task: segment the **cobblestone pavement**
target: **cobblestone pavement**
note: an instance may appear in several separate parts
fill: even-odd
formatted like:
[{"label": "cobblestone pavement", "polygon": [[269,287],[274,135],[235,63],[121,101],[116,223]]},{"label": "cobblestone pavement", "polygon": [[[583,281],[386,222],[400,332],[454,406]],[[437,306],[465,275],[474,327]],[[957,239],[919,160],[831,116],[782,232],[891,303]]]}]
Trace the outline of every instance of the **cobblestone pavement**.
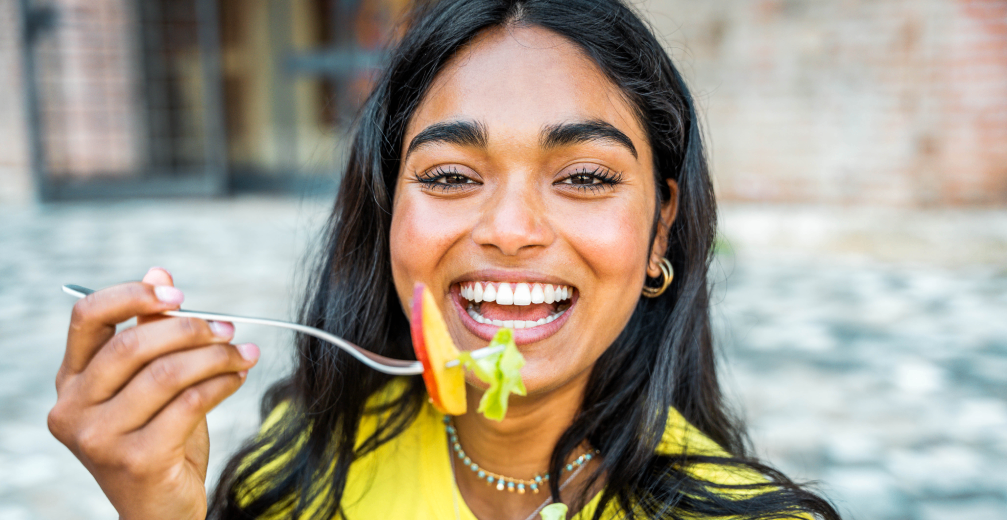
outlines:
[{"label": "cobblestone pavement", "polygon": [[[871,214],[854,217],[836,210],[740,207],[724,210],[726,238],[714,270],[716,327],[723,352],[725,385],[748,418],[757,452],[795,478],[816,481],[850,519],[1007,519],[1007,254],[1007,217],[1003,212],[912,215]],[[170,268],[186,294],[188,308],[287,318],[296,300],[296,273],[306,245],[324,218],[324,203],[255,198],[206,202],[134,202],[118,204],[0,207],[0,520],[116,518],[88,473],[47,431],[44,418],[55,399],[52,379],[61,359],[71,300],[58,290],[67,281],[97,288],[141,276],[152,264]],[[212,443],[211,474],[216,473],[228,452],[257,426],[257,400],[266,386],[289,369],[289,337],[272,329],[239,325],[237,340],[258,342],[264,355],[243,389],[209,415]]]}]

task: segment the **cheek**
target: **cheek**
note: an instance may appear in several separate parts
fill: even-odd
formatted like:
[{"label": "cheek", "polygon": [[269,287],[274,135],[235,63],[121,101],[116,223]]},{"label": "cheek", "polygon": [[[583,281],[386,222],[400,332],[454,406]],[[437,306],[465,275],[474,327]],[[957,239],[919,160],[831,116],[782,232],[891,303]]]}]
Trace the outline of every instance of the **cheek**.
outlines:
[{"label": "cheek", "polygon": [[582,259],[593,272],[596,282],[603,287],[606,294],[617,294],[621,292],[611,293],[613,286],[635,292],[635,284],[644,282],[650,221],[640,212],[625,207],[578,213],[577,219],[567,222],[565,232],[574,248]]},{"label": "cheek", "polygon": [[[582,207],[566,213],[567,217],[554,220],[562,223],[562,234],[566,239],[572,253],[565,259],[586,275],[579,279],[584,282],[573,329],[569,323],[563,347],[550,352],[544,362],[534,363],[535,377],[540,381],[562,380],[567,374],[549,374],[563,366],[572,369],[584,369],[594,363],[619,335],[628,322],[640,298],[640,289],[645,279],[646,259],[651,221],[624,200],[619,204],[602,204],[587,211]],[[570,356],[576,350],[580,355]]]},{"label": "cheek", "polygon": [[390,234],[390,251],[393,277],[399,294],[411,295],[413,283],[420,281],[437,288],[443,282],[435,277],[438,266],[444,262],[458,238],[465,231],[465,221],[448,215],[428,198],[416,193],[403,193],[394,206]]}]

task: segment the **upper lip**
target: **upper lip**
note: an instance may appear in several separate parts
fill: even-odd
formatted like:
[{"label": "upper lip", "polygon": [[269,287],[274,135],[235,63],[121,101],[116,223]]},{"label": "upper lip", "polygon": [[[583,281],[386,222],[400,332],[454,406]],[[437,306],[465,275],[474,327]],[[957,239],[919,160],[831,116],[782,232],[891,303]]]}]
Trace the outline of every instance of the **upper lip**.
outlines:
[{"label": "upper lip", "polygon": [[461,276],[452,281],[452,285],[468,282],[482,282],[535,283],[570,286],[574,287],[576,286],[561,278],[532,271],[517,271],[488,269],[471,272]]}]

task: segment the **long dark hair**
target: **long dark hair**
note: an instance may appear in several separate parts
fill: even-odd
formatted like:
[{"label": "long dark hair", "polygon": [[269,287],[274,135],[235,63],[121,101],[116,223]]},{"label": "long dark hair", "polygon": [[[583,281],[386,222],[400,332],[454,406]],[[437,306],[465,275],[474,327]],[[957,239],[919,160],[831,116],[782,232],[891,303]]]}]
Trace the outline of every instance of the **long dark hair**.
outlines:
[{"label": "long dark hair", "polygon": [[[718,384],[710,324],[707,274],[715,237],[716,207],[694,102],[680,75],[650,30],[633,11],[619,0],[441,0],[417,4],[406,18],[407,29],[361,111],[323,249],[312,275],[301,316],[303,323],[330,331],[389,357],[413,358],[406,320],[393,287],[388,240],[393,196],[406,126],[434,77],[458,50],[487,28],[527,25],[543,27],[574,41],[625,94],[646,131],[653,151],[657,194],[653,229],[656,234],[659,204],[671,197],[665,179],[678,183],[678,216],[670,228],[665,256],[674,264],[674,282],[660,298],[641,298],[625,330],[598,360],[591,375],[580,412],[556,444],[550,463],[552,495],[558,500],[561,464],[585,439],[604,455],[590,482],[604,479],[604,490],[595,520],[614,500],[630,518],[676,518],[692,515],[782,518],[810,512],[827,519],[840,518],[828,502],[798,486],[778,472],[747,457],[745,429],[727,411]],[[421,378],[410,378],[404,392],[383,407],[376,431],[357,445],[358,428],[369,397],[389,383],[392,377],[367,369],[335,347],[304,335],[297,338],[298,365],[293,375],[272,388],[263,401],[263,416],[280,404],[286,407],[283,417],[235,454],[225,469],[211,501],[211,516],[221,519],[251,518],[282,510],[298,518],[310,508],[320,520],[336,517],[352,462],[403,432],[425,404]],[[678,410],[693,426],[724,448],[728,456],[655,455],[671,406]],[[767,483],[732,486],[700,480],[689,468],[705,462],[763,474]],[[580,506],[590,497],[577,497]]]}]

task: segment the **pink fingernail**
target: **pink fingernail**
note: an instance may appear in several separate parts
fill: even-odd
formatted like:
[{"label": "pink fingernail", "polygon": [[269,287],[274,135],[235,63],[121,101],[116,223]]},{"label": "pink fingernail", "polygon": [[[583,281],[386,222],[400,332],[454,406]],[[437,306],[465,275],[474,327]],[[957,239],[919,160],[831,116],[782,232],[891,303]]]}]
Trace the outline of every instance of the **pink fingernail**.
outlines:
[{"label": "pink fingernail", "polygon": [[155,286],[154,291],[158,300],[166,303],[181,304],[184,300],[184,294],[177,288],[170,286]]},{"label": "pink fingernail", "polygon": [[260,350],[255,344],[251,343],[246,343],[235,346],[239,352],[245,360],[253,361],[258,359],[260,355]]},{"label": "pink fingernail", "polygon": [[237,374],[243,379],[247,376],[248,370],[241,370],[243,371],[239,371]]},{"label": "pink fingernail", "polygon": [[210,321],[209,326],[214,335],[221,338],[229,338],[233,336],[234,332],[234,327],[230,322]]},{"label": "pink fingernail", "polygon": [[155,267],[151,267],[148,271],[148,274],[152,271],[156,269],[160,270],[166,273],[168,276],[173,278],[173,276],[171,272],[165,268],[158,266],[153,266]]}]

